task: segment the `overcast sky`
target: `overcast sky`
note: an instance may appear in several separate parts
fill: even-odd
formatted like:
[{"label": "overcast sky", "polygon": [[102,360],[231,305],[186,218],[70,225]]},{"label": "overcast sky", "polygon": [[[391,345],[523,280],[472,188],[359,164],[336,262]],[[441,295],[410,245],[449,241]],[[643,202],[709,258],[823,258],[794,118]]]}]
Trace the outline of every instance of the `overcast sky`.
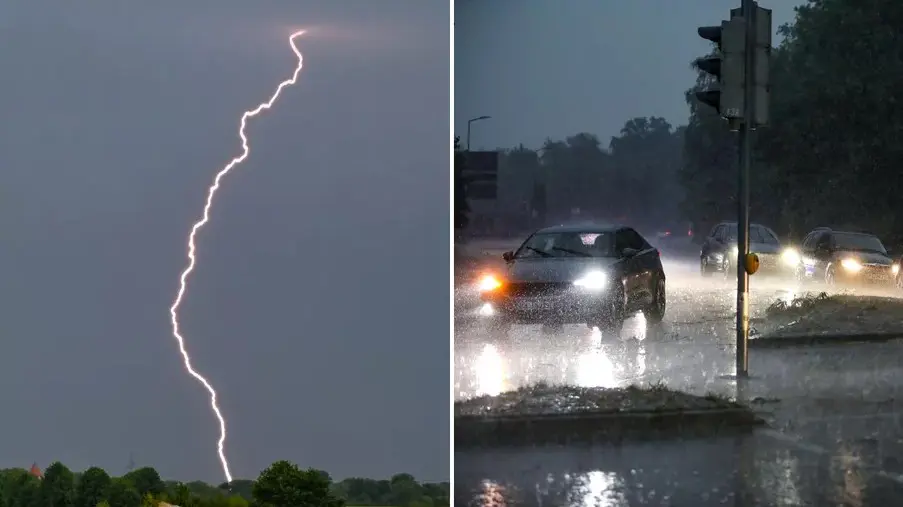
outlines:
[{"label": "overcast sky", "polygon": [[236,133],[241,112],[265,100],[297,64],[286,37],[298,26],[312,29],[299,43],[306,62],[298,86],[288,89],[272,111],[251,123],[251,158],[224,182],[209,225],[199,237],[200,260],[183,307],[183,329],[196,365],[214,383],[229,424],[228,454],[235,477],[252,477],[276,459],[324,469],[338,478],[356,475],[382,478],[401,471],[431,480],[448,479],[448,311],[449,10],[446,2],[415,0],[202,1],[16,0],[0,3],[0,59],[3,63],[0,136],[0,216],[2,280],[0,386],[4,438],[0,442],[0,467],[42,465],[57,459],[78,470],[94,464],[122,474],[133,452],[137,465],[155,465],[166,478],[223,480],[215,450],[217,429],[205,390],[183,372],[167,312],[185,262],[185,241],[190,225],[199,217],[210,178],[241,149]]},{"label": "overcast sky", "polygon": [[[710,44],[695,33],[698,26],[720,24],[741,1],[737,0],[571,0],[555,2],[544,0],[457,0],[455,7],[455,133],[465,139],[468,119],[489,114],[493,119],[472,124],[472,149],[510,147],[521,144],[538,149],[547,137],[560,139],[581,132],[595,133],[606,147],[628,119],[641,116],[662,116],[674,125],[685,124],[690,113],[683,94],[696,81],[689,62],[709,51]],[[760,0],[759,5],[773,10],[773,29],[793,19],[793,8],[800,0]]]}]

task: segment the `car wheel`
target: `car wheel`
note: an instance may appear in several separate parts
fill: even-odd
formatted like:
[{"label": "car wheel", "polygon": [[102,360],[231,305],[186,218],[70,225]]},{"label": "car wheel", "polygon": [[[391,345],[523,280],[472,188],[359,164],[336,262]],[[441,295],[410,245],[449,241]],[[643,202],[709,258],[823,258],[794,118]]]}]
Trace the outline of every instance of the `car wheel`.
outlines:
[{"label": "car wheel", "polygon": [[620,331],[624,321],[625,305],[625,295],[622,288],[618,288],[606,301],[606,304],[602,311],[602,314],[595,324],[601,331]]},{"label": "car wheel", "polygon": [[836,272],[833,265],[827,268],[825,274],[825,283],[832,286],[836,284]]},{"label": "car wheel", "polygon": [[727,280],[731,279],[731,264],[729,260],[725,258],[722,265],[722,274],[726,281]]},{"label": "car wheel", "polygon": [[711,276],[711,269],[709,268],[708,261],[706,257],[700,257],[700,272],[701,276],[706,277]]},{"label": "car wheel", "polygon": [[666,306],[666,299],[665,280],[660,278],[656,282],[653,292],[653,301],[644,313],[644,316],[649,323],[657,324],[662,321],[665,314]]}]

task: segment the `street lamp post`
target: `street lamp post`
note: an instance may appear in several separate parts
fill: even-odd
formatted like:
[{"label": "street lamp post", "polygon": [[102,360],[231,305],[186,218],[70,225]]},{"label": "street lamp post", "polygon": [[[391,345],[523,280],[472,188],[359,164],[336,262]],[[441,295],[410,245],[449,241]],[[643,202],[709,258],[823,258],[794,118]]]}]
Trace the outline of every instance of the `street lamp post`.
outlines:
[{"label": "street lamp post", "polygon": [[466,147],[466,151],[470,151],[471,127],[471,123],[482,120],[490,119],[491,116],[484,115],[468,120],[467,126]]}]

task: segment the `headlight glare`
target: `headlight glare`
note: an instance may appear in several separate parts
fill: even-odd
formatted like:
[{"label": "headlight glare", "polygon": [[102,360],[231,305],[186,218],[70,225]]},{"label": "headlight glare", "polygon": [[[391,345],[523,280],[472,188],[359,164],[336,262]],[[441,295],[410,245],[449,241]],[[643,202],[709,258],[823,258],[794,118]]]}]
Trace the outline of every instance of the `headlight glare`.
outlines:
[{"label": "headlight glare", "polygon": [[854,273],[859,271],[863,268],[860,262],[854,259],[843,259],[841,262],[841,266],[846,270]]},{"label": "headlight glare", "polygon": [[479,280],[478,285],[478,290],[481,292],[489,292],[498,289],[502,284],[499,279],[492,275],[485,275]]},{"label": "headlight glare", "polygon": [[893,274],[895,275],[899,273],[900,269],[900,265],[898,264],[893,264],[891,269]]},{"label": "headlight glare", "polygon": [[795,266],[800,264],[801,258],[799,254],[794,248],[789,248],[784,250],[781,256],[784,263],[789,266]]},{"label": "headlight glare", "polygon": [[598,290],[607,286],[608,282],[608,277],[606,273],[599,271],[593,271],[586,274],[574,282],[574,285],[580,287],[591,290]]}]

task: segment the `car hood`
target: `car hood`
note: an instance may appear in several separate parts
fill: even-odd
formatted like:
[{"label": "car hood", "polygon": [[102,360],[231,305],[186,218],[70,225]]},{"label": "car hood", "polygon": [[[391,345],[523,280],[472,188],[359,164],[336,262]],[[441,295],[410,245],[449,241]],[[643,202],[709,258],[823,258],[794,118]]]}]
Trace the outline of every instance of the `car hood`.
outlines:
[{"label": "car hood", "polygon": [[780,253],[782,249],[781,245],[777,245],[772,243],[750,243],[750,251],[759,254],[776,254]]},{"label": "car hood", "polygon": [[892,265],[892,260],[887,256],[879,253],[873,252],[850,251],[846,250],[838,250],[837,255],[842,258],[853,258],[864,264]]},{"label": "car hood", "polygon": [[[776,254],[781,253],[782,249],[781,245],[777,245],[769,243],[762,243],[750,242],[750,252],[760,254]],[[733,248],[738,246],[737,243],[732,243],[731,246]]]},{"label": "car hood", "polygon": [[540,259],[519,259],[509,266],[507,274],[510,282],[544,282],[549,283],[574,281],[591,271],[596,270],[606,271],[620,260],[612,258],[595,258],[589,259],[568,257],[570,258]]}]

